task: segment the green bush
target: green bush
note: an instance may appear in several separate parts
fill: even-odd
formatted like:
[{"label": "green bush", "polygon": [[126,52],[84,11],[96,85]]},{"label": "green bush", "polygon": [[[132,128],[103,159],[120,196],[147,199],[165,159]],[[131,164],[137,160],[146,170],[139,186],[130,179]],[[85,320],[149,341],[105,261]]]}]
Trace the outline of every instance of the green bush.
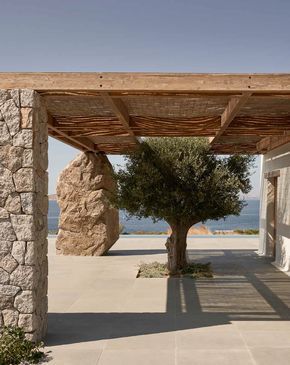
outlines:
[{"label": "green bush", "polygon": [[1,330],[0,339],[0,365],[17,365],[26,362],[32,364],[37,364],[44,357],[44,353],[40,349],[44,345],[41,343],[37,344],[33,342],[26,339],[23,329],[18,327],[6,326]]}]

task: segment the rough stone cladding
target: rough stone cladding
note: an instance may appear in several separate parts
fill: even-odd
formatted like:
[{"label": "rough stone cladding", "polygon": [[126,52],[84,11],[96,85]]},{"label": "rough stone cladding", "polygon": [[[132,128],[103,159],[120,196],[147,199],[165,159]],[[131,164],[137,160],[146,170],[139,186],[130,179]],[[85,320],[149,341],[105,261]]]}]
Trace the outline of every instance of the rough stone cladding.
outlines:
[{"label": "rough stone cladding", "polygon": [[57,196],[60,209],[59,231],[56,243],[57,253],[65,255],[98,256],[105,254],[116,241],[119,237],[119,217],[118,210],[114,208],[110,202],[110,198],[116,187],[112,174],[112,167],[107,157],[101,154],[97,155],[91,152],[86,152],[79,155],[63,170],[59,177],[57,187]]},{"label": "rough stone cladding", "polygon": [[0,326],[7,325],[21,326],[32,340],[39,340],[45,334],[47,317],[47,214],[48,207],[47,188],[48,177],[47,172],[48,163],[47,146],[48,140],[47,123],[47,113],[40,96],[34,90],[0,90],[0,313]]}]

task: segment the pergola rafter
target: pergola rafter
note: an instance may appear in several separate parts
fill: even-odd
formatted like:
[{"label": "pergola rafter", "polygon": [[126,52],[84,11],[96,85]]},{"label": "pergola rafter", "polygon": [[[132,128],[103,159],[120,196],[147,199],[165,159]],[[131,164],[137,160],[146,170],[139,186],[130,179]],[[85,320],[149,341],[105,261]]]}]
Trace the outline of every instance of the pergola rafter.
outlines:
[{"label": "pergola rafter", "polygon": [[211,145],[212,145],[217,142],[220,137],[225,131],[233,120],[236,117],[240,110],[246,103],[252,94],[251,92],[244,92],[241,96],[237,96],[231,97],[231,98],[228,104],[221,117],[221,124],[220,128],[214,137],[211,137],[210,140]]},{"label": "pergola rafter", "polygon": [[239,153],[263,153],[285,142],[290,132],[290,74],[190,74],[140,73],[0,73],[0,89],[35,89],[42,97],[54,123],[49,122],[50,135],[80,149],[111,154],[121,154],[139,147],[139,137],[168,136],[196,136],[211,137],[211,149],[216,153],[222,154]]},{"label": "pergola rafter", "polygon": [[109,95],[110,94],[105,92],[101,94],[101,95],[105,102],[110,106],[117,117],[122,124],[124,128],[127,132],[130,137],[131,135],[131,142],[135,142],[137,145],[139,142],[135,136],[130,126],[130,116],[126,107],[122,100],[118,98],[114,98],[114,99]]}]

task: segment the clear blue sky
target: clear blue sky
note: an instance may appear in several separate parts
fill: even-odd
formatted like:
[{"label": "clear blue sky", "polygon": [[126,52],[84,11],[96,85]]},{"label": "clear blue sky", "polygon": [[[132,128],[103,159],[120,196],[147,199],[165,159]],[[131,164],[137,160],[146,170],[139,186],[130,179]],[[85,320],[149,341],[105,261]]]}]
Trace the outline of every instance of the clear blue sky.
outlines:
[{"label": "clear blue sky", "polygon": [[[1,37],[0,54],[0,71],[145,71],[176,72],[290,72],[290,0],[178,0],[174,1],[166,0],[81,0],[51,0],[47,1],[33,0],[2,0],[0,4],[0,33]],[[54,193],[57,174],[75,155],[77,151],[50,139],[49,153],[50,161],[49,171],[50,177],[49,193]],[[259,191],[258,173],[253,175],[254,190],[250,195],[257,195]],[[114,158],[113,162],[121,160]]]}]

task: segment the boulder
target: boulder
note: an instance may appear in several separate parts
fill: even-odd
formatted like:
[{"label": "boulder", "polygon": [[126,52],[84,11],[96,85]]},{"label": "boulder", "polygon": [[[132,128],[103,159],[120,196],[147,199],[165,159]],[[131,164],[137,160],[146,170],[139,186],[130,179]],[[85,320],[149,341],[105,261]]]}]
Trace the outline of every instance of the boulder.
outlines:
[{"label": "boulder", "polygon": [[58,236],[56,242],[57,253],[67,255],[94,256],[104,255],[117,240],[119,236],[119,219],[118,210],[113,207],[110,202],[110,198],[116,187],[115,183],[112,176],[112,167],[106,156],[102,155],[97,155],[91,152],[87,152],[79,155],[63,170],[58,180],[57,189],[57,198],[60,209],[59,230]]}]

